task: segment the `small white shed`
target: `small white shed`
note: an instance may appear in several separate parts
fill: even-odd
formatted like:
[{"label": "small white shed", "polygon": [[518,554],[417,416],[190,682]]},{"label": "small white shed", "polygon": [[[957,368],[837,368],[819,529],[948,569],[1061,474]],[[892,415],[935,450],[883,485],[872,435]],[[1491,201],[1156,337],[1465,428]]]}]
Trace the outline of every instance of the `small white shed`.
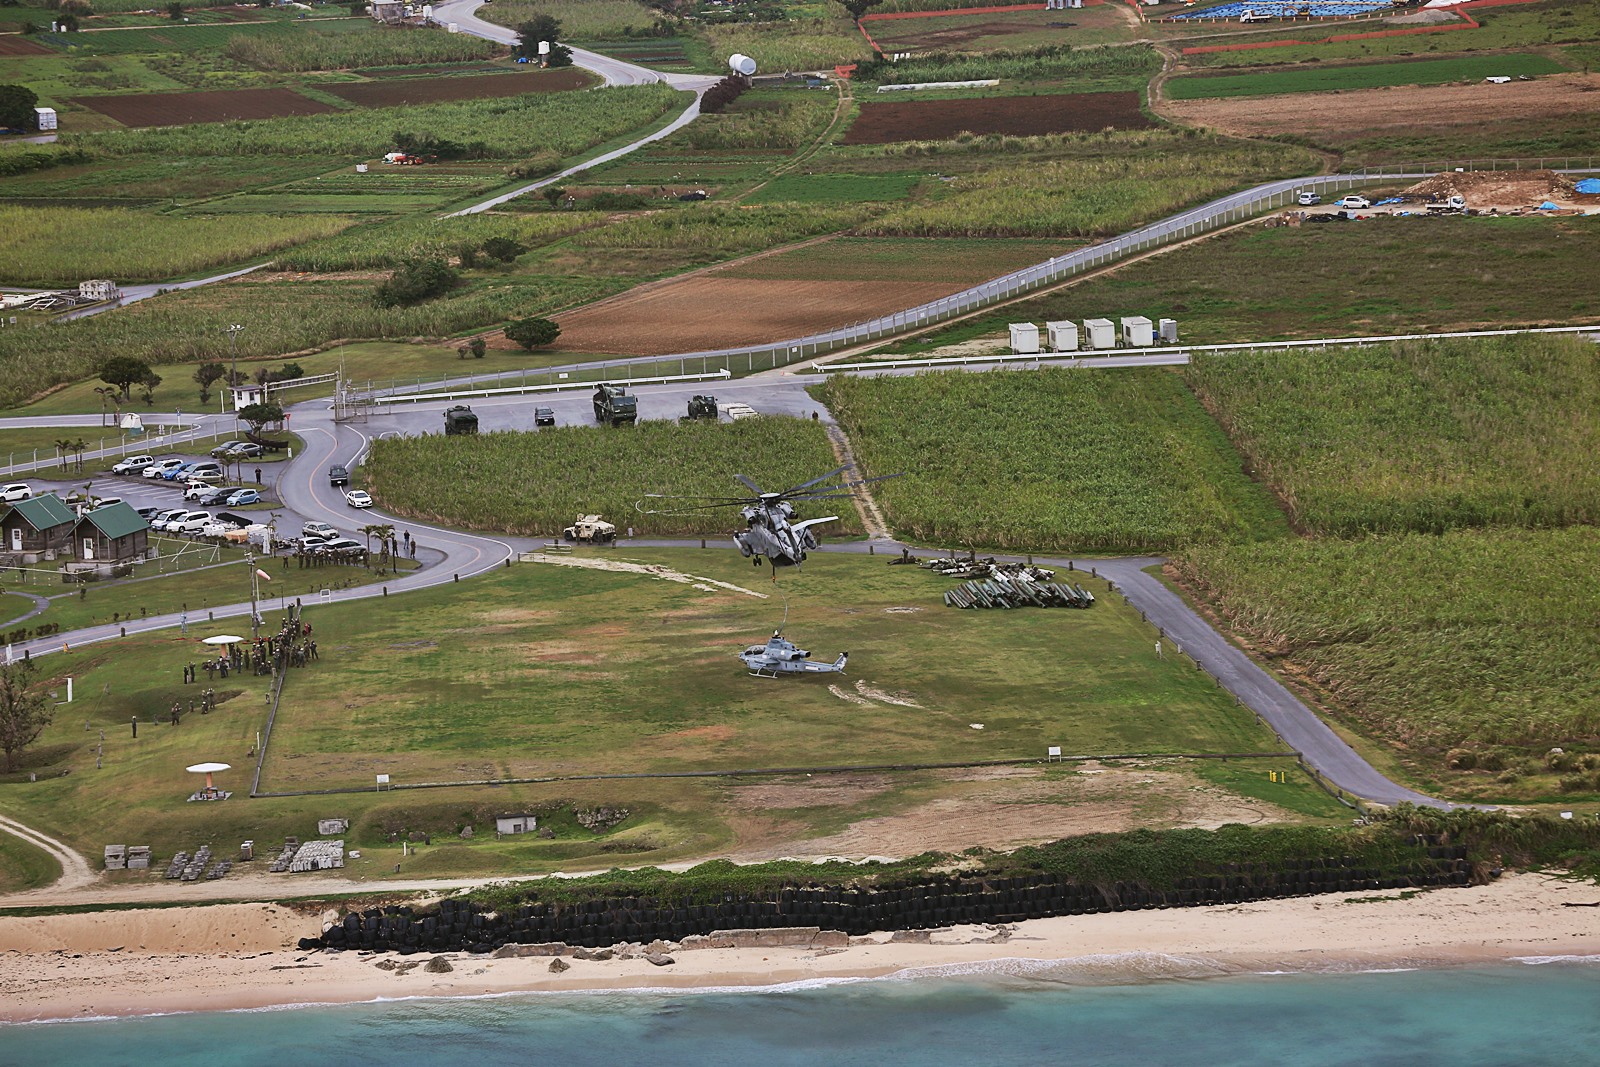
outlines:
[{"label": "small white shed", "polygon": [[1167,318],[1161,318],[1158,325],[1160,340],[1165,344],[1174,345],[1178,343],[1178,327],[1175,319]]},{"label": "small white shed", "polygon": [[1040,352],[1039,331],[1037,325],[1030,322],[1009,324],[1010,342],[1013,354],[1036,354]]},{"label": "small white shed", "polygon": [[1047,341],[1051,351],[1060,352],[1077,350],[1079,346],[1079,332],[1076,323],[1069,321],[1046,322]]},{"label": "small white shed", "polygon": [[1120,319],[1124,344],[1135,347],[1147,347],[1153,344],[1154,325],[1149,318],[1142,316],[1125,316]]},{"label": "small white shed", "polygon": [[37,129],[42,132],[49,132],[57,130],[58,126],[57,114],[54,108],[47,107],[35,107]]},{"label": "small white shed", "polygon": [[1088,348],[1098,350],[1111,349],[1115,347],[1115,327],[1111,320],[1102,318],[1084,320],[1084,336]]},{"label": "small white shed", "polygon": [[533,832],[537,830],[537,817],[531,814],[504,814],[496,816],[496,829],[499,834],[517,834]]}]

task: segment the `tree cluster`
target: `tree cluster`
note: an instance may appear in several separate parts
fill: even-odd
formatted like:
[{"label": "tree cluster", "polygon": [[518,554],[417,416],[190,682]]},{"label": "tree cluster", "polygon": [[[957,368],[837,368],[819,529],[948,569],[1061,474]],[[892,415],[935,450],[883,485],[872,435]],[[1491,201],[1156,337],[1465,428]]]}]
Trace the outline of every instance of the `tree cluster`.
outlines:
[{"label": "tree cluster", "polygon": [[506,237],[495,237],[487,240],[480,245],[463,246],[458,253],[462,268],[470,269],[478,265],[480,256],[501,263],[510,263],[514,261],[528,249],[523,245]]},{"label": "tree cluster", "polygon": [[389,280],[379,285],[374,294],[374,301],[381,307],[410,306],[443,294],[453,288],[459,280],[459,274],[441,259],[428,259],[406,265],[396,270]]},{"label": "tree cluster", "polygon": [[105,362],[100,369],[99,378],[119,390],[121,399],[125,401],[129,400],[133,386],[138,385],[141,391],[141,398],[146,405],[154,402],[153,392],[163,379],[153,372],[147,362],[136,357],[113,357]]},{"label": "tree cluster", "polygon": [[36,740],[53,719],[53,710],[45,693],[35,688],[35,668],[29,659],[16,663],[0,665],[0,753],[4,754],[6,772],[17,770],[19,754]]},{"label": "tree cluster", "polygon": [[702,114],[715,114],[720,113],[750,87],[749,79],[741,75],[730,74],[719,81],[706,91],[701,101],[700,110]]},{"label": "tree cluster", "polygon": [[505,328],[506,337],[528,350],[553,343],[561,332],[559,325],[549,319],[537,317],[511,321]]},{"label": "tree cluster", "polygon": [[15,129],[29,130],[35,127],[37,119],[34,109],[39,101],[37,95],[25,86],[10,84],[0,86],[0,127]]}]

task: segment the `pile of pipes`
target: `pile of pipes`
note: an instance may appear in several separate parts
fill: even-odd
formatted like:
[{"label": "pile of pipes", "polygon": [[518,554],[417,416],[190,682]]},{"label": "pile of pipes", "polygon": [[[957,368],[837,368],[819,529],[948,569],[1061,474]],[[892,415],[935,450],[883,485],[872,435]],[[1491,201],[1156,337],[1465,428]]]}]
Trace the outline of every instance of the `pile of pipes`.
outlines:
[{"label": "pile of pipes", "polygon": [[1029,567],[1019,567],[1010,575],[997,573],[988,578],[970,580],[944,594],[945,605],[961,608],[987,608],[1006,609],[1026,607],[1057,607],[1090,608],[1094,602],[1094,596],[1079,585],[1051,582],[1052,573]]}]

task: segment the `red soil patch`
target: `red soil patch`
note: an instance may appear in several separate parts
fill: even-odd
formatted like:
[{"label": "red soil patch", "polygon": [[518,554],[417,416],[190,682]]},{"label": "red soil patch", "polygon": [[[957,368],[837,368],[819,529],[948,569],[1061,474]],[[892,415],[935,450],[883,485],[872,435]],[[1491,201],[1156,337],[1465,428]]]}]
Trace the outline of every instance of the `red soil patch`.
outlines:
[{"label": "red soil patch", "polygon": [[882,144],[904,141],[949,139],[962,132],[1024,136],[1070,132],[1092,132],[1107,128],[1136,129],[1155,125],[1140,109],[1138,92],[1128,91],[1020,97],[999,97],[964,100],[912,101],[862,104],[860,115],[845,137],[844,144]]},{"label": "red soil patch", "polygon": [[0,56],[15,57],[52,54],[52,50],[48,48],[19,35],[13,34],[0,35]]},{"label": "red soil patch", "polygon": [[286,88],[266,88],[249,90],[143,94],[70,98],[72,102],[103,114],[122,124],[135,127],[177,125],[330,113],[335,110],[332,106],[300,95]]},{"label": "red soil patch", "polygon": [[953,282],[908,283],[904,282],[756,280],[709,273],[638,290],[556,317],[562,329],[559,346],[563,351],[628,355],[661,355],[781,341],[879,316],[959,291],[966,286]]},{"label": "red soil patch", "polygon": [[318,89],[362,106],[376,108],[473,99],[500,98],[530,93],[575,90],[587,84],[588,78],[579,70],[568,68],[554,71],[531,73],[505,73],[459,77],[400,79],[368,83],[342,83],[319,85]]}]

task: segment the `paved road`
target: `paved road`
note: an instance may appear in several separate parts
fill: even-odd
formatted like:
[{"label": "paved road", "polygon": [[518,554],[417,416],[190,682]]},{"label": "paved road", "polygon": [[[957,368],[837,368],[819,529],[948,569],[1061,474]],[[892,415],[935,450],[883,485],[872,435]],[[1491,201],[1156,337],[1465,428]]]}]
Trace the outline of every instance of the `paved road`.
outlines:
[{"label": "paved road", "polygon": [[192,280],[130,285],[122,286],[123,298],[119,301],[67,312],[57,317],[54,321],[59,322],[84,318],[99,314],[170,291],[195,288],[239,277],[261,269],[269,264],[261,263],[228,272]]},{"label": "paved road", "polygon": [[[572,48],[574,65],[600,75],[608,86],[617,86],[665,83],[679,88],[700,89],[714,82],[717,78],[700,75],[690,75],[661,72],[582,49]],[[484,0],[449,0],[434,6],[435,21],[447,24],[454,23],[460,32],[509,45],[519,44],[518,34],[512,29],[477,18],[474,13]]]}]

